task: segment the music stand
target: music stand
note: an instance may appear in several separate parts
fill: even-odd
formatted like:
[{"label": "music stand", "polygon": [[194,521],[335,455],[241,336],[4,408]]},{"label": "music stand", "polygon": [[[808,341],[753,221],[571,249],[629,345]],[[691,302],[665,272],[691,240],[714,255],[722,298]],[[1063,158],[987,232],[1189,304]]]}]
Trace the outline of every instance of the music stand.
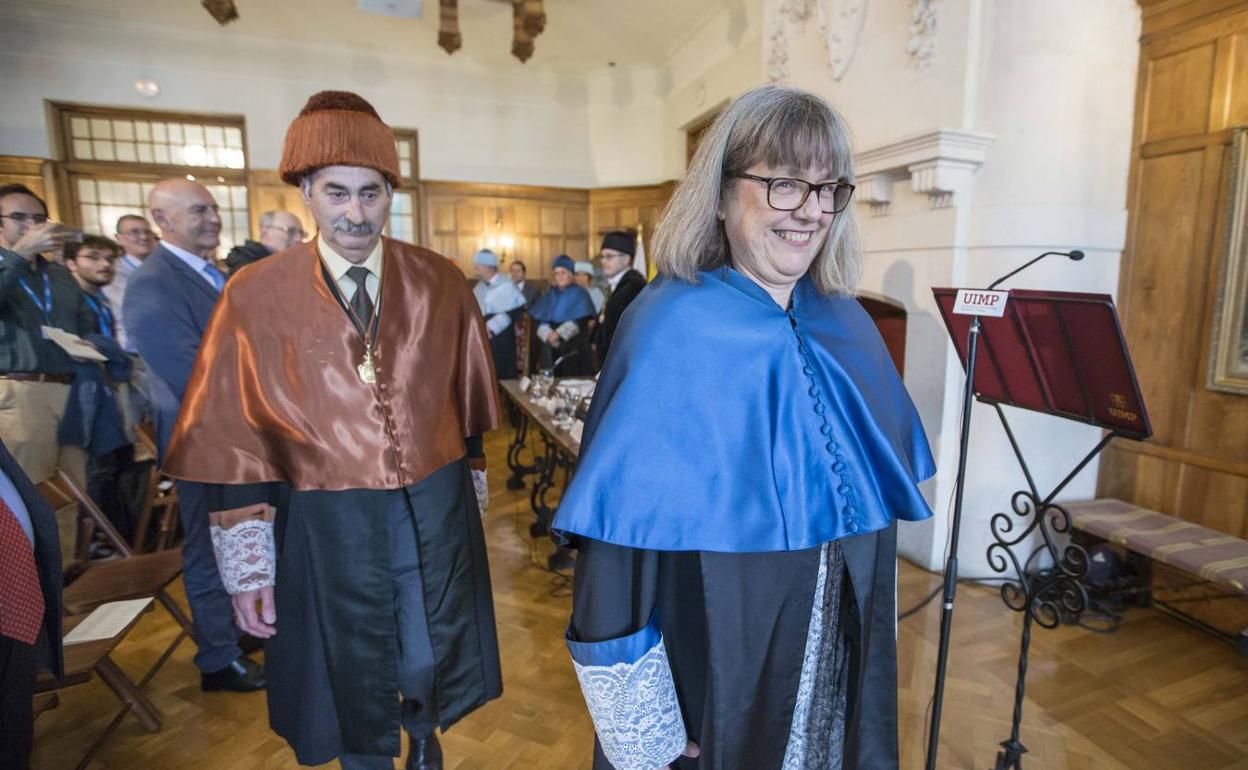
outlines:
[{"label": "music stand", "polygon": [[[927,764],[934,769],[948,649],[967,444],[971,396],[995,409],[1029,487],[1012,495],[1011,507],[1020,524],[1007,513],[995,513],[990,521],[994,542],[986,549],[989,566],[996,573],[1015,573],[1000,587],[1003,600],[1009,609],[1024,613],[1011,735],[997,755],[996,770],[1021,770],[1021,757],[1027,750],[1019,738],[1032,624],[1051,629],[1061,625],[1064,615],[1079,615],[1087,606],[1087,593],[1082,581],[1089,567],[1087,552],[1077,544],[1058,545],[1054,536],[1071,532],[1071,514],[1052,500],[1116,437],[1143,441],[1152,431],[1112,297],[1102,294],[1020,290],[1011,290],[1002,317],[958,314],[954,310],[958,289],[936,288],[932,292],[964,368],[974,367],[974,377],[968,376],[951,552],[946,573],[946,591]],[[1100,427],[1108,432],[1047,495],[1042,497],[1005,414],[1003,404]],[[1037,531],[1043,540],[1023,561],[1013,551]],[[1050,557],[1053,566],[1029,573],[1033,561],[1042,554]]]}]

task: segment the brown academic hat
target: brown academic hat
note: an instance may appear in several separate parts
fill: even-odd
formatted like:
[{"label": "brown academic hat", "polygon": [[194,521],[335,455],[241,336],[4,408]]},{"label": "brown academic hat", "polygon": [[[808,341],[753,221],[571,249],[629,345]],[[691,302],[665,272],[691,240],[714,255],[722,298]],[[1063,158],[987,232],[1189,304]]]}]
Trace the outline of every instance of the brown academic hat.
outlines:
[{"label": "brown academic hat", "polygon": [[381,173],[394,188],[400,185],[400,169],[393,131],[380,118],[373,106],[358,94],[344,91],[323,91],[313,95],[289,127],[285,139],[279,171],[283,182],[297,186],[303,176],[318,169],[334,165],[358,166],[372,168]]}]

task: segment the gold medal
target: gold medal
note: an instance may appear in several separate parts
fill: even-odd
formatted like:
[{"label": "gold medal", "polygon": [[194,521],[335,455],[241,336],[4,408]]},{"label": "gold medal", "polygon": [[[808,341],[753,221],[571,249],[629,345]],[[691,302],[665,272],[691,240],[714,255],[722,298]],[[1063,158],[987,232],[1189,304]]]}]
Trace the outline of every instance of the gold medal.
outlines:
[{"label": "gold medal", "polygon": [[374,384],[376,381],[376,373],[371,352],[371,348],[366,348],[363,361],[357,367],[357,371],[362,381],[368,384]]}]

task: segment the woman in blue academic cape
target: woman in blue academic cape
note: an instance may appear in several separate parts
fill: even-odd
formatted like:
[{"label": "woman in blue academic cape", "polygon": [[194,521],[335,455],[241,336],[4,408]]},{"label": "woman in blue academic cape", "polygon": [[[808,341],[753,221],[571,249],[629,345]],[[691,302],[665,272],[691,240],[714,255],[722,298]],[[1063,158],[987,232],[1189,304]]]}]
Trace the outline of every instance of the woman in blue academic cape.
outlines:
[{"label": "woman in blue academic cape", "polygon": [[567,255],[559,255],[552,262],[551,286],[530,308],[529,315],[538,325],[537,330],[539,367],[553,369],[555,376],[586,376],[595,373],[591,346],[592,326],[596,318],[595,306],[586,290],[574,283],[574,262]]},{"label": "woman in blue academic cape", "polygon": [[595,770],[651,770],[662,767],[771,770],[895,770],[898,766],[896,643],[896,523],[932,515],[917,485],[935,472],[921,423],[876,328],[853,296],[860,260],[851,208],[852,159],[844,122],[820,97],[789,88],[768,85],[741,96],[717,118],[658,226],[653,246],[662,276],[639,295],[623,317],[593,399],[576,472],[552,527],[578,550],[568,643],[596,731]]}]

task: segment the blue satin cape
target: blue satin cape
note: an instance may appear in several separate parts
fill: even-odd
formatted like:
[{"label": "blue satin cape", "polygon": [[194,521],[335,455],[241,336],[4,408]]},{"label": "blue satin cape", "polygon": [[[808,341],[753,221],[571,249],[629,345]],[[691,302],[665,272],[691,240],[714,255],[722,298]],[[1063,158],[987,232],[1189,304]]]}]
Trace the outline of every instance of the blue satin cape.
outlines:
[{"label": "blue satin cape", "polygon": [[855,299],[821,295],[807,276],[795,287],[791,311],[783,311],[761,287],[730,267],[700,273],[699,284],[664,278],[651,283],[626,312],[599,380],[585,427],[576,473],[559,506],[552,528],[565,537],[575,535],[641,549],[752,552],[802,550],[838,538],[886,528],[894,519],[921,520],[932,515],[916,484],[932,476],[935,468],[920,420],[872,320]]},{"label": "blue satin cape", "polygon": [[552,285],[533,305],[529,312],[530,317],[540,322],[559,324],[597,315],[591,298],[584,288],[574,285],[561,289]]}]

